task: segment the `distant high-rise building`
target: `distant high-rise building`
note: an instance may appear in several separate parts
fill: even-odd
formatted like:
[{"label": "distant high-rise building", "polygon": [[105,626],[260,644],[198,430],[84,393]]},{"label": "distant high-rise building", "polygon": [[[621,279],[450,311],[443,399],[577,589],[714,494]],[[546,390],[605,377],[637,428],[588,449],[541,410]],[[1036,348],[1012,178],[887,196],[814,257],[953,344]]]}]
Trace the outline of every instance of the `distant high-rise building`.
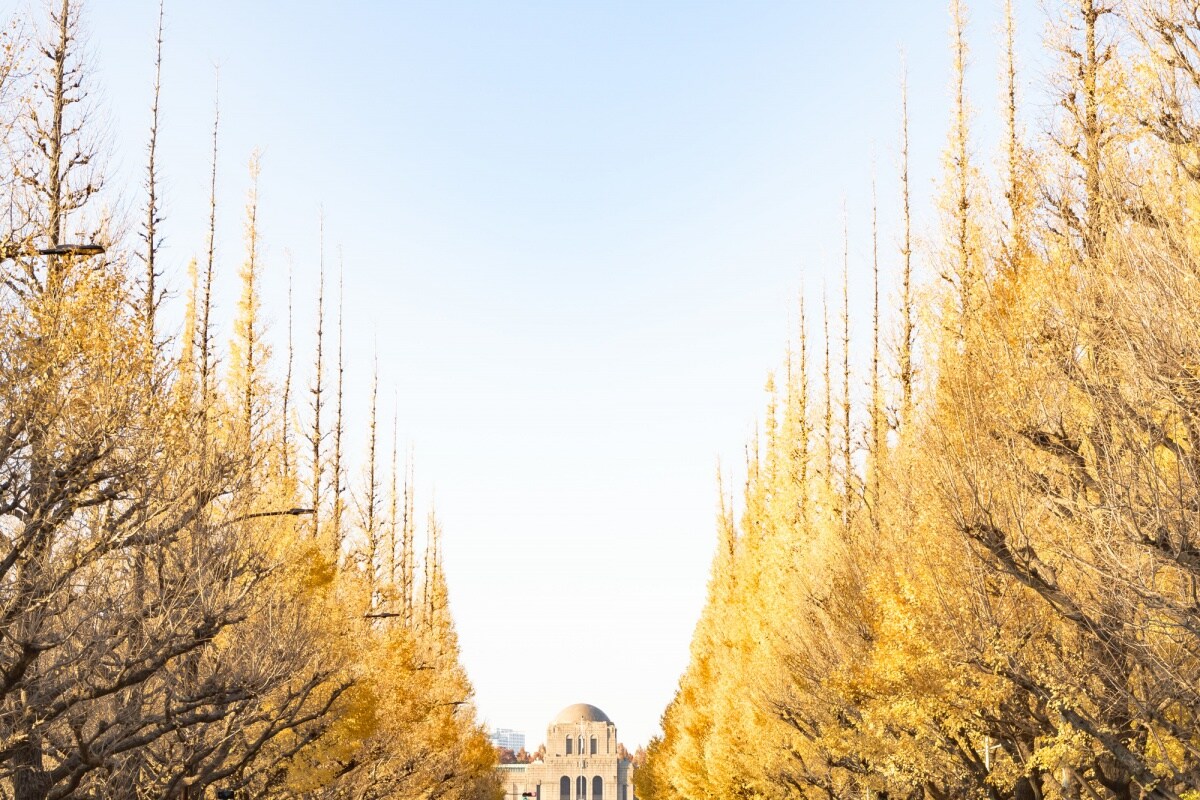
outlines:
[{"label": "distant high-rise building", "polygon": [[504,728],[499,728],[492,731],[489,737],[496,748],[506,748],[510,749],[515,753],[525,747],[525,734],[516,730]]}]

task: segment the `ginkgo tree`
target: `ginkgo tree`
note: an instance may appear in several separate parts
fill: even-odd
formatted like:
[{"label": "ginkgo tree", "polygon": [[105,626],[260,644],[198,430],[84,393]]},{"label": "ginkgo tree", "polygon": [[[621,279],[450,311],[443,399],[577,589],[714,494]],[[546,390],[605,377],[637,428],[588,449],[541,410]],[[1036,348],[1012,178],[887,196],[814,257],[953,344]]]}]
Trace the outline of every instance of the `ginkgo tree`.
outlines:
[{"label": "ginkgo tree", "polygon": [[[1054,4],[1045,46],[1058,62],[1043,90],[1056,101],[1034,137],[1022,132],[1012,3],[1005,3],[1001,172],[985,175],[972,150],[964,3],[951,3],[952,109],[938,226],[927,252],[930,283],[913,288],[907,133],[903,136],[899,327],[892,385],[877,388],[880,366],[873,360],[870,399],[858,413],[862,454],[847,459],[846,378],[831,371],[829,324],[825,324],[825,366],[806,404],[810,376],[800,368],[801,388],[770,391],[764,432],[749,449],[747,489],[737,521],[724,498],[709,597],[692,642],[692,657],[637,783],[647,800],[691,800],[713,796],[1087,798],[1200,797],[1200,639],[1200,609],[1196,605],[1197,424],[1197,150],[1200,139],[1200,4],[1186,0],[1066,0]],[[878,435],[881,406],[891,431]]]},{"label": "ginkgo tree", "polygon": [[[351,491],[342,477],[342,383],[338,380],[335,465],[328,464],[321,405],[316,408],[314,459],[305,464],[292,447],[306,437],[293,417],[290,335],[283,386],[276,381],[259,286],[273,264],[263,256],[258,187],[270,174],[251,157],[240,296],[228,347],[221,344],[212,291],[226,255],[216,251],[219,117],[214,118],[207,251],[190,262],[182,331],[163,328],[160,177],[171,165],[158,163],[159,98],[165,47],[159,6],[144,204],[135,224],[104,210],[138,204],[98,201],[136,196],[104,181],[91,74],[81,56],[82,0],[53,0],[44,17],[18,18],[0,34],[0,200],[6,208],[0,233],[0,700],[0,795],[21,800],[64,798],[201,798],[216,785],[258,798],[409,797],[494,800],[499,791],[492,769],[496,756],[475,717],[471,686],[461,666],[440,554],[440,528],[433,522],[420,579],[410,491],[401,514],[365,516],[362,535],[378,546],[383,524],[389,526],[390,553],[372,549],[372,569],[363,570],[344,532]],[[371,447],[370,493],[378,492],[376,449]]]}]

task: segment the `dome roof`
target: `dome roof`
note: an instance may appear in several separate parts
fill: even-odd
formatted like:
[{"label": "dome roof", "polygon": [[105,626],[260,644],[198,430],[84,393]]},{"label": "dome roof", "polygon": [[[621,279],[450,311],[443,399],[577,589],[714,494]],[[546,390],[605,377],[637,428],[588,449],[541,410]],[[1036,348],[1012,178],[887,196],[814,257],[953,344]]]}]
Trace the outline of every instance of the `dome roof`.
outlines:
[{"label": "dome roof", "polygon": [[577,703],[564,708],[555,718],[552,725],[574,723],[581,721],[600,722],[611,723],[611,721],[603,711],[593,705],[582,703]]}]

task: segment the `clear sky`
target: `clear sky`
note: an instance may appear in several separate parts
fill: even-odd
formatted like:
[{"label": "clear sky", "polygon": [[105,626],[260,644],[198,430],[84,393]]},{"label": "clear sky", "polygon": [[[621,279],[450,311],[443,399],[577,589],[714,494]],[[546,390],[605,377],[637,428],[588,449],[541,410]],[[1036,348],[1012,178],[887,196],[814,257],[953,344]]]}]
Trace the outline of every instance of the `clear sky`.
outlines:
[{"label": "clear sky", "polygon": [[[167,213],[165,263],[178,298],[188,258],[203,251],[215,65],[220,70],[220,315],[226,334],[234,303],[248,156],[262,147],[261,225],[265,240],[265,299],[281,375],[288,256],[294,260],[301,369],[307,374],[315,304],[318,208],[325,208],[329,264],[344,256],[349,438],[361,453],[373,349],[377,346],[384,396],[397,400],[400,438],[414,445],[421,508],[434,499],[446,531],[445,558],[464,660],[487,723],[524,730],[535,747],[558,708],[574,702],[596,703],[612,717],[630,748],[652,736],[688,657],[688,642],[703,600],[713,543],[717,460],[740,482],[744,446],[764,405],[764,376],[781,360],[804,284],[813,322],[823,284],[837,287],[843,198],[849,215],[855,349],[868,346],[870,180],[877,172],[885,292],[896,268],[900,50],[906,50],[910,78],[913,183],[918,220],[925,229],[949,116],[948,12],[942,0],[780,1],[313,2],[308,0],[167,0],[160,154]],[[94,97],[107,122],[114,201],[137,209],[148,120],[157,0],[90,0],[88,14]],[[981,132],[975,151],[986,166],[994,163],[999,1],[972,7],[972,89]],[[1039,3],[1021,0],[1021,50],[1032,52],[1044,24]]]}]

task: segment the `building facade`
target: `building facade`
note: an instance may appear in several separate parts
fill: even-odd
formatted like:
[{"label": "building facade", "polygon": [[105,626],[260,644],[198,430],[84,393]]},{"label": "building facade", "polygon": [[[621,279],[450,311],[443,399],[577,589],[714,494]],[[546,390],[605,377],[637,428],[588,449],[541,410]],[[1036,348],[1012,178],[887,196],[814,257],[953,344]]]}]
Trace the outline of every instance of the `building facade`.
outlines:
[{"label": "building facade", "polygon": [[545,744],[546,752],[544,759],[528,764],[500,765],[499,769],[508,800],[635,800],[632,785],[632,766],[628,760],[619,757],[616,725],[598,708],[588,704],[574,704],[562,710],[549,725]]},{"label": "building facade", "polygon": [[504,728],[499,728],[492,731],[489,737],[495,747],[511,749],[515,753],[525,747],[525,734],[516,730]]}]

